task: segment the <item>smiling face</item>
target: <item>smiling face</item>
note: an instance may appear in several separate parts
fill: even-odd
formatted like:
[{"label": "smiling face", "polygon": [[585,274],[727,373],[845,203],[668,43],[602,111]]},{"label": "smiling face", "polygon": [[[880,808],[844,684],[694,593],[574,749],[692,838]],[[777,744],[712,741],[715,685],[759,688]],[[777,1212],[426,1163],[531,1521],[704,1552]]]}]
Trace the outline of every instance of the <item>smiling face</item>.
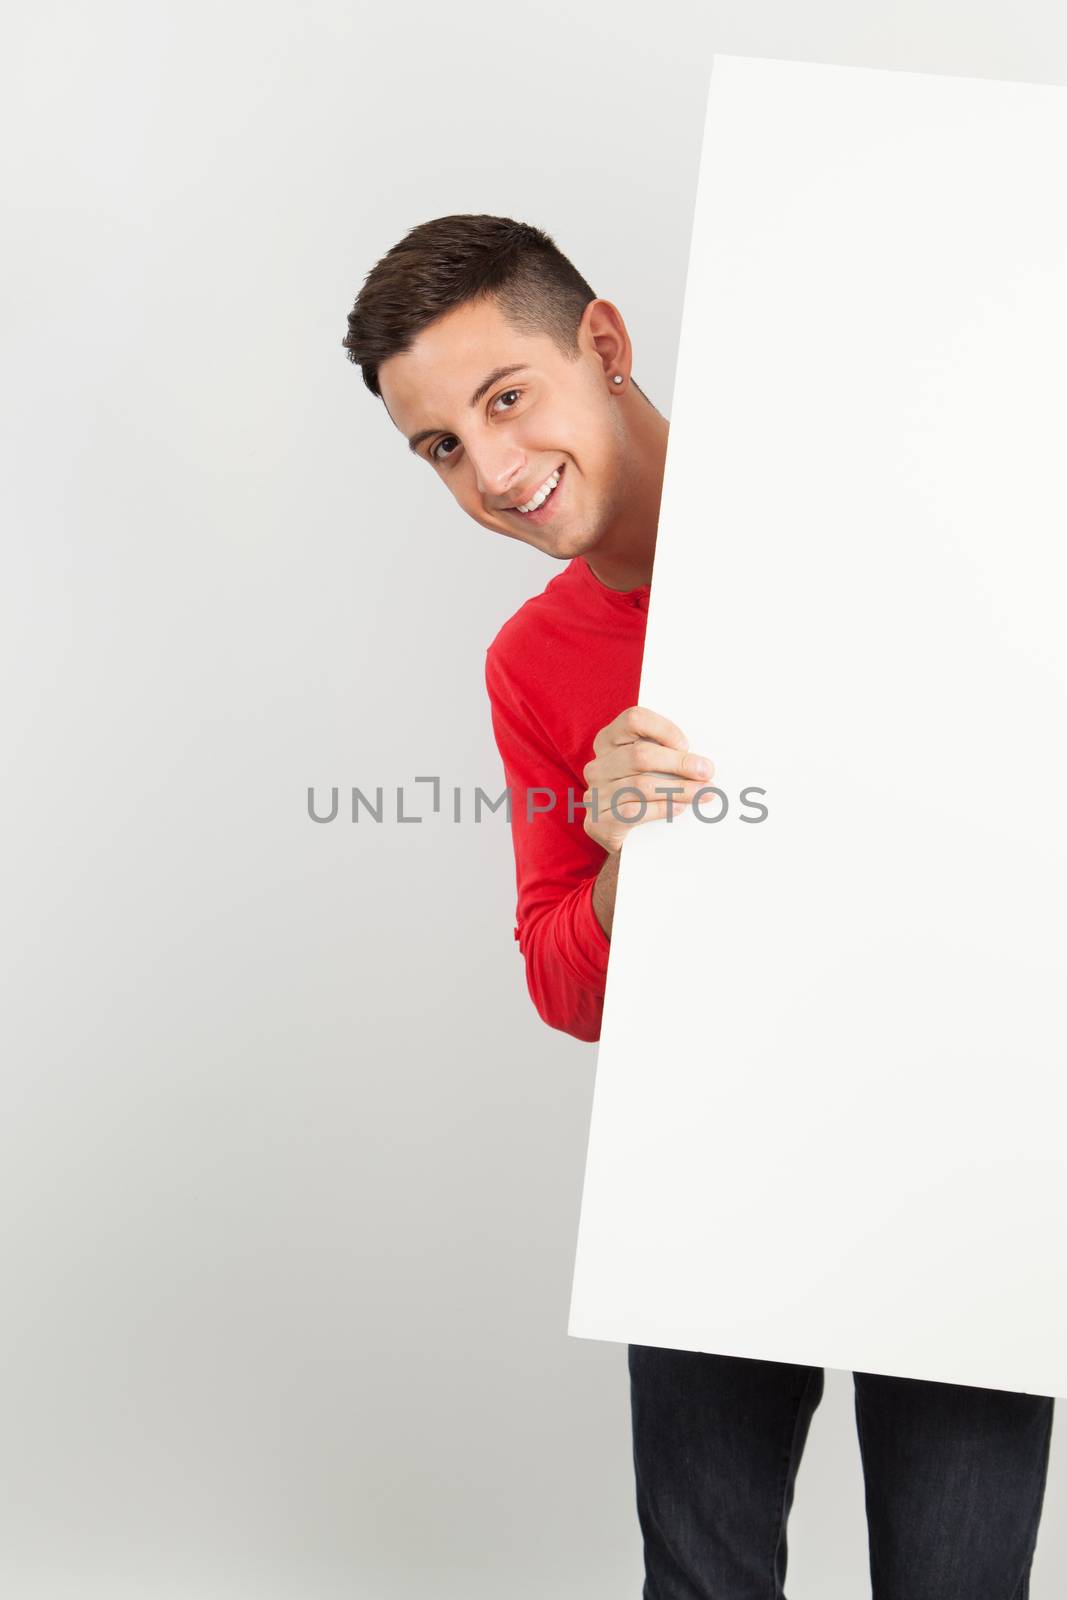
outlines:
[{"label": "smiling face", "polygon": [[519,331],[492,297],[464,303],[425,327],[409,349],[381,363],[377,378],[388,413],[420,459],[436,473],[466,513],[483,526],[565,560],[594,549],[619,517],[631,484],[633,465],[622,390],[629,389],[630,343],[620,315],[608,301],[590,301],[577,331],[578,353],[564,351],[548,334]]}]

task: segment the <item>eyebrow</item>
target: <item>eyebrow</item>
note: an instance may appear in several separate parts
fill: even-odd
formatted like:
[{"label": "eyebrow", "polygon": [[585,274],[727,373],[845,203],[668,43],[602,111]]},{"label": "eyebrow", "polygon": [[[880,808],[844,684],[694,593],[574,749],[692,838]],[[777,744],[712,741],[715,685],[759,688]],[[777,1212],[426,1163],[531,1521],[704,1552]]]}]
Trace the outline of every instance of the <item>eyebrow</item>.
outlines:
[{"label": "eyebrow", "polygon": [[[525,364],[520,363],[496,368],[479,385],[471,397],[468,405],[473,409],[492,386],[502,379],[525,369]],[[438,427],[419,431],[408,439],[408,444],[411,451],[417,451],[419,445],[429,438],[441,432]]]}]

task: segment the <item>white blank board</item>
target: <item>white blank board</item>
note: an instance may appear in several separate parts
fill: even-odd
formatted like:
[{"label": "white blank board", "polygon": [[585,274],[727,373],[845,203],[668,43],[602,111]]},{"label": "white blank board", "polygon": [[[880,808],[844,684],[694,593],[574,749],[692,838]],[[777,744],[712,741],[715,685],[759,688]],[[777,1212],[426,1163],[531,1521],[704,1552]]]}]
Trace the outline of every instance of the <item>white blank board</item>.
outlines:
[{"label": "white blank board", "polygon": [[[731,810],[716,824],[685,815],[634,829],[623,849],[568,1330],[582,1336],[1067,1396],[1067,631],[1064,613],[1067,537],[1067,92],[1059,87],[717,56],[713,68],[640,697],[713,759]],[[766,821],[743,823],[740,790],[765,788]]]}]

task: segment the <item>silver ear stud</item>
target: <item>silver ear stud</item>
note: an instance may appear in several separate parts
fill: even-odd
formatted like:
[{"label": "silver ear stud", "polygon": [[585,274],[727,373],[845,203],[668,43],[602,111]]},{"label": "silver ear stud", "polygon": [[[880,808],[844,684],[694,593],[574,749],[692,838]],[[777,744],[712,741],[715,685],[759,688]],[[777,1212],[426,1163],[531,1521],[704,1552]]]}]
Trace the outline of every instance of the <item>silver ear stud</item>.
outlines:
[{"label": "silver ear stud", "polygon": [[616,385],[620,384],[624,381],[623,376],[619,374],[614,374],[612,380]]}]

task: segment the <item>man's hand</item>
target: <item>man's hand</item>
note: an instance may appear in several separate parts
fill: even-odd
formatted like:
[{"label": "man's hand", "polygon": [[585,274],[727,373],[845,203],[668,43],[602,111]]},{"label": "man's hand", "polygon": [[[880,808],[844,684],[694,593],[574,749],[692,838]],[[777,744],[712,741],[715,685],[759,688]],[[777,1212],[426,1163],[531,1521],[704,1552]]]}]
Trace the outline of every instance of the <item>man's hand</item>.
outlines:
[{"label": "man's hand", "polygon": [[[596,794],[596,816],[587,808],[584,826],[587,833],[612,855],[617,854],[630,830],[641,823],[664,818],[689,805],[699,789],[710,783],[715,771],[712,761],[689,752],[687,738],[674,723],[644,707],[629,707],[598,733],[593,741],[594,757],[582,771],[588,787],[582,801],[589,807]],[[656,794],[657,787],[676,791]],[[636,790],[640,793],[620,794],[625,790]],[[642,815],[642,798],[646,803]]]}]

